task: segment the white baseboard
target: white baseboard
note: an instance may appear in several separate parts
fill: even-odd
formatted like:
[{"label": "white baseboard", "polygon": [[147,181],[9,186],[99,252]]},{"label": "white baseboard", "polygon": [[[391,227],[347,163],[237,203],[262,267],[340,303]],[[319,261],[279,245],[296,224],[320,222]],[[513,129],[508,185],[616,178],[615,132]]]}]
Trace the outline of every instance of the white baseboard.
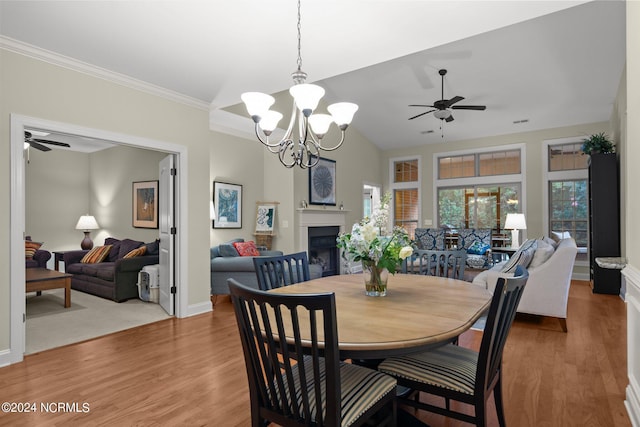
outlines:
[{"label": "white baseboard", "polygon": [[203,302],[188,306],[186,315],[180,317],[189,317],[213,311],[212,302],[209,300]]},{"label": "white baseboard", "polygon": [[640,363],[637,362],[640,358],[640,343],[638,339],[640,335],[638,328],[640,328],[640,270],[631,265],[627,265],[622,271],[622,274],[626,283],[626,291],[625,300],[627,308],[627,367],[629,383],[626,390],[626,398],[624,403],[633,427],[640,427]]},{"label": "white baseboard", "polygon": [[16,354],[15,354],[10,350],[6,349],[8,350],[4,350],[0,351],[0,367],[4,367],[18,362],[22,361],[22,357],[21,356],[16,358]]}]

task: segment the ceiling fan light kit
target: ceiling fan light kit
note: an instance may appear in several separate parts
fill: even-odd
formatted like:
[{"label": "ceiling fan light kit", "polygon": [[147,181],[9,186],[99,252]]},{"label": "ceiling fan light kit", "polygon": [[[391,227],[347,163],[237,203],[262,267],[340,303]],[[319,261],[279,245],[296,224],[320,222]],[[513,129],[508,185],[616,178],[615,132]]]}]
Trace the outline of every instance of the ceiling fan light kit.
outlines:
[{"label": "ceiling fan light kit", "polygon": [[[271,142],[269,138],[283,116],[280,112],[269,110],[276,100],[272,96],[257,92],[246,92],[241,95],[241,99],[245,104],[248,112],[255,124],[255,131],[257,139],[268,148],[270,152],[277,154],[281,163],[286,167],[291,168],[297,165],[302,168],[311,168],[320,161],[320,151],[333,151],[341,146],[345,138],[345,132],[358,108],[357,104],[346,102],[341,102],[329,105],[327,109],[330,114],[313,114],[325,92],[323,88],[317,85],[305,83],[307,75],[301,68],[301,27],[300,0],[298,0],[297,28],[298,34],[298,48],[297,69],[292,75],[295,84],[288,90],[293,98],[293,105],[289,125],[284,135],[279,141]],[[333,122],[341,132],[339,140],[333,147],[322,146],[322,141]],[[294,137],[294,129],[297,120],[298,135]]]}]

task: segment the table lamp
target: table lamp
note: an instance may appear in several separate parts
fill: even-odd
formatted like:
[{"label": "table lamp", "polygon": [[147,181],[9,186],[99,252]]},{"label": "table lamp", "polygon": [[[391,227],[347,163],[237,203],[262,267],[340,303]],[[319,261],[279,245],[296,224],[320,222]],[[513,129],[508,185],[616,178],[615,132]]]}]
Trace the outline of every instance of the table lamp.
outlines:
[{"label": "table lamp", "polygon": [[516,249],[520,246],[519,239],[519,231],[527,228],[524,214],[520,213],[509,213],[506,217],[504,228],[512,230],[512,237],[511,246]]},{"label": "table lamp", "polygon": [[81,243],[81,248],[84,250],[88,250],[93,247],[93,243],[90,237],[90,231],[93,230],[99,229],[99,226],[96,220],[93,216],[87,214],[80,217],[77,223],[75,228],[79,230],[83,230],[85,236]]}]

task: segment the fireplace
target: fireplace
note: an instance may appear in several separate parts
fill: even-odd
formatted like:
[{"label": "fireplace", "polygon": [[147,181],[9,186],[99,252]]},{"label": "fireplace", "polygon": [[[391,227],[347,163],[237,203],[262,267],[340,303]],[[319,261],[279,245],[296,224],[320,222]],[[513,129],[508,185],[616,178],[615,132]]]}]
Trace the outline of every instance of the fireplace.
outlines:
[{"label": "fireplace", "polygon": [[339,261],[340,253],[336,245],[336,239],[340,231],[340,226],[321,226],[317,227],[308,227],[308,251],[310,264],[318,264],[322,266],[322,276],[328,276],[340,274],[340,266]]},{"label": "fireplace", "polygon": [[[324,271],[322,275],[337,274],[343,274],[343,267],[340,261],[340,252],[336,246],[336,238],[338,234],[345,231],[346,217],[349,212],[348,210],[343,210],[311,207],[313,208],[298,208],[298,220],[299,226],[297,251],[307,251],[310,260],[326,265],[327,261],[329,262],[328,271]],[[312,248],[309,241],[313,234],[314,244],[316,241],[323,247],[316,248]],[[330,233],[325,231],[317,232],[322,229],[330,229]],[[316,237],[325,237],[317,241]],[[330,250],[329,245],[336,250]],[[322,258],[322,260],[316,260],[316,258]]]}]

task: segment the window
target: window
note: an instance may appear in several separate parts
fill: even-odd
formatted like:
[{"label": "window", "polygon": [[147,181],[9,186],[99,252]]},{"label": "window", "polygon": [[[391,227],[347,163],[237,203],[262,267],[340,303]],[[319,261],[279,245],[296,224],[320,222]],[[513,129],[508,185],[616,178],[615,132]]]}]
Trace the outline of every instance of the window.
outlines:
[{"label": "window", "polygon": [[439,179],[449,179],[516,174],[520,174],[521,170],[521,157],[519,149],[515,150],[511,149],[509,150],[488,152],[473,154],[467,154],[452,156],[440,157],[438,160]]},{"label": "window", "polygon": [[588,156],[582,155],[581,148],[582,143],[581,138],[568,138],[560,140],[547,141],[545,153],[547,169],[545,179],[546,193],[545,197],[546,211],[546,227],[548,232],[568,232],[575,240],[578,247],[578,253],[575,263],[585,265],[588,259],[588,235],[589,231],[588,194]]},{"label": "window", "polygon": [[420,221],[420,158],[406,158],[390,159],[390,171],[391,181],[390,185],[393,197],[392,225],[404,227],[413,239],[415,230],[418,226]]},{"label": "window", "polygon": [[463,228],[491,228],[499,232],[503,230],[506,214],[520,212],[519,202],[520,198],[520,184],[504,184],[487,186],[481,185],[456,188],[439,188],[437,196],[438,206],[438,222],[440,226],[454,229]]},{"label": "window", "polygon": [[587,180],[568,180],[564,181],[549,181],[550,209],[549,215],[550,225],[550,230],[555,231],[569,231],[571,235],[576,241],[577,246],[585,248],[588,246],[588,207]]},{"label": "window", "polygon": [[394,190],[393,198],[394,204],[394,226],[401,226],[408,232],[410,236],[414,236],[418,223],[418,190],[415,188],[411,189],[404,189]]}]

